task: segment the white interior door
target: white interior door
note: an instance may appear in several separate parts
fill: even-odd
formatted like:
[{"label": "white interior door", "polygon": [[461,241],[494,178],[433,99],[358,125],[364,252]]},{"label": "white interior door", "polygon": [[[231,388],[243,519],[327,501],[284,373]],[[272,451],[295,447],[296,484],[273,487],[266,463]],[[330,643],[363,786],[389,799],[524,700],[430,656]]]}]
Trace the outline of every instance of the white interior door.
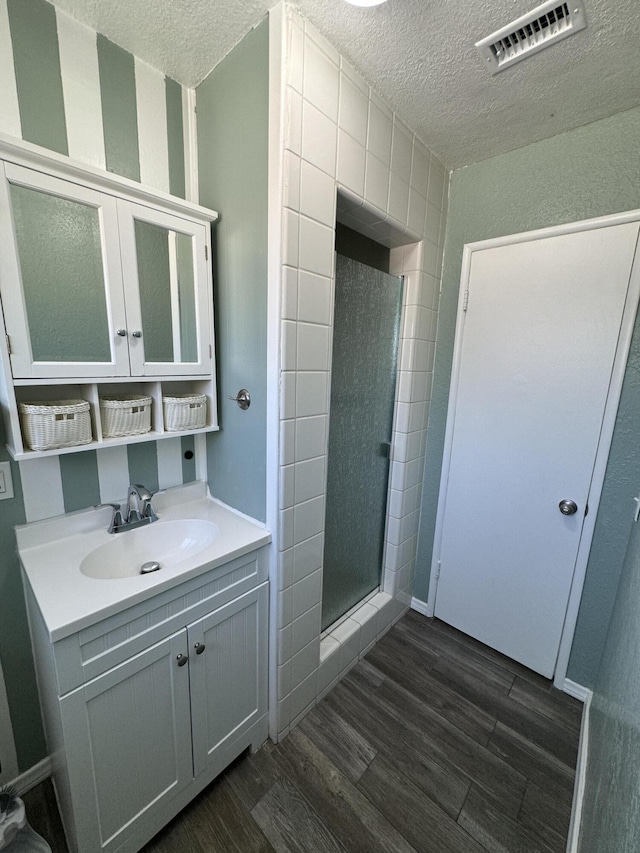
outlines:
[{"label": "white interior door", "polygon": [[[438,519],[439,543],[433,558],[440,563],[434,615],[548,677],[553,676],[582,531],[639,230],[637,221],[472,251],[467,309],[459,318],[456,368],[449,411],[450,457]],[[574,502],[578,511],[564,516],[558,504],[564,500]]]}]

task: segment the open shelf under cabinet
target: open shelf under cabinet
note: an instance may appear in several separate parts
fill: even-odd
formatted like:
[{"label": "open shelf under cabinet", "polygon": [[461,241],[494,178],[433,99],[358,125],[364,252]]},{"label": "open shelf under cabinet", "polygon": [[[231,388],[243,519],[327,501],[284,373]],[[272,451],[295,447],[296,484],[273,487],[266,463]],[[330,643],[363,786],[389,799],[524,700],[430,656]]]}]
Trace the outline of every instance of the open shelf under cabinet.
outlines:
[{"label": "open shelf under cabinet", "polygon": [[[17,380],[14,384],[16,406],[9,407],[7,449],[12,458],[18,461],[85,451],[214,431],[218,431],[215,385],[211,378],[187,377],[179,379],[172,377],[153,381],[129,380],[123,381],[110,379],[98,382],[34,380]],[[44,450],[31,450],[23,439],[22,426],[18,412],[20,403],[62,400],[68,399],[86,400],[89,404],[93,440],[89,443]],[[152,397],[151,429],[143,433],[110,437],[104,437],[99,400],[102,394],[135,394]],[[204,395],[207,400],[206,426],[179,430],[166,430],[164,420],[163,397],[177,394],[193,394]]]}]

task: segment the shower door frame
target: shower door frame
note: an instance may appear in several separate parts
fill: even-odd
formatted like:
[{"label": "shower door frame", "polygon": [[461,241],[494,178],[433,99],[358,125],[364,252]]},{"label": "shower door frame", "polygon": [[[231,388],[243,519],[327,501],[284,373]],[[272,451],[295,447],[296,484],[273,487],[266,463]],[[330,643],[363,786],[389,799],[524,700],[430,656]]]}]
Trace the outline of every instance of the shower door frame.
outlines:
[{"label": "shower door frame", "polygon": [[[397,347],[391,433],[389,440],[388,466],[380,572],[380,579],[378,584],[362,598],[347,609],[345,613],[321,630],[321,639],[326,637],[367,603],[380,591],[394,595],[396,591],[392,592],[385,587],[387,568],[387,555],[390,513],[389,507],[392,478],[392,464],[395,456],[398,408],[402,350],[404,339],[406,300],[406,275],[402,272],[394,273],[371,267],[373,269],[401,279],[401,297],[398,324],[398,343]],[[331,398],[333,374],[333,354],[335,311],[336,267],[338,254],[336,250],[334,257],[332,275],[331,298],[330,337],[331,342],[329,358],[328,381],[328,403],[326,449],[325,486],[325,496],[329,462],[329,439],[331,419]],[[325,508],[325,523],[322,534],[326,537],[326,506]],[[364,262],[356,261],[366,266]],[[390,269],[392,264],[390,255]],[[326,546],[325,540],[323,550]]]}]

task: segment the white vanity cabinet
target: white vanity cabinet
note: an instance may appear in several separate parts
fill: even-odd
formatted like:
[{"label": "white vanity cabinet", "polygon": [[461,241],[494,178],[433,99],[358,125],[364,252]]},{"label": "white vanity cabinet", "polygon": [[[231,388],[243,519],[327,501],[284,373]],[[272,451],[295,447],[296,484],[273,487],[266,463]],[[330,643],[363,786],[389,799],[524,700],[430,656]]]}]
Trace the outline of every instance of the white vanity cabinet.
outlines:
[{"label": "white vanity cabinet", "polygon": [[29,584],[25,588],[48,744],[53,757],[56,789],[70,848],[81,853],[137,851],[248,746],[256,748],[267,739],[267,624],[268,592],[266,547],[262,547],[52,643]]}]

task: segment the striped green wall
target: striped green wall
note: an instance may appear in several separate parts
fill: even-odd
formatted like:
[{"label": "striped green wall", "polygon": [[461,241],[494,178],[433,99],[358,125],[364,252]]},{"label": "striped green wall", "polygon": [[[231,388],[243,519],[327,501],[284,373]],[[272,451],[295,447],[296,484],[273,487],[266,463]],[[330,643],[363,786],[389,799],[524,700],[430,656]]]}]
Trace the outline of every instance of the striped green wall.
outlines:
[{"label": "striped green wall", "polygon": [[140,182],[140,158],[137,125],[137,110],[135,80],[135,62],[133,56],[101,35],[97,35],[97,49],[106,160],[107,170],[124,176]]},{"label": "striped green wall", "polygon": [[68,146],[55,12],[53,6],[43,0],[35,0],[26,3],[21,0],[8,0],[8,6],[18,98],[23,136],[27,139],[63,154],[68,154]]},{"label": "striped green wall", "polygon": [[[0,131],[145,184],[184,197],[186,185],[183,110],[186,94],[181,85],[42,0],[0,0]],[[123,499],[129,482],[140,482],[153,489],[195,480],[196,458],[184,459],[184,453],[194,450],[194,440],[177,438],[77,453],[12,464],[16,498],[0,503],[0,659],[5,676],[20,771],[26,770],[45,755],[13,529],[13,525],[86,507],[103,501]],[[8,459],[0,434],[0,460]]]},{"label": "striped green wall", "polygon": [[44,0],[0,0],[0,131],[23,139],[162,190],[185,198],[185,156],[183,114],[183,89],[178,83],[55,8]]}]

